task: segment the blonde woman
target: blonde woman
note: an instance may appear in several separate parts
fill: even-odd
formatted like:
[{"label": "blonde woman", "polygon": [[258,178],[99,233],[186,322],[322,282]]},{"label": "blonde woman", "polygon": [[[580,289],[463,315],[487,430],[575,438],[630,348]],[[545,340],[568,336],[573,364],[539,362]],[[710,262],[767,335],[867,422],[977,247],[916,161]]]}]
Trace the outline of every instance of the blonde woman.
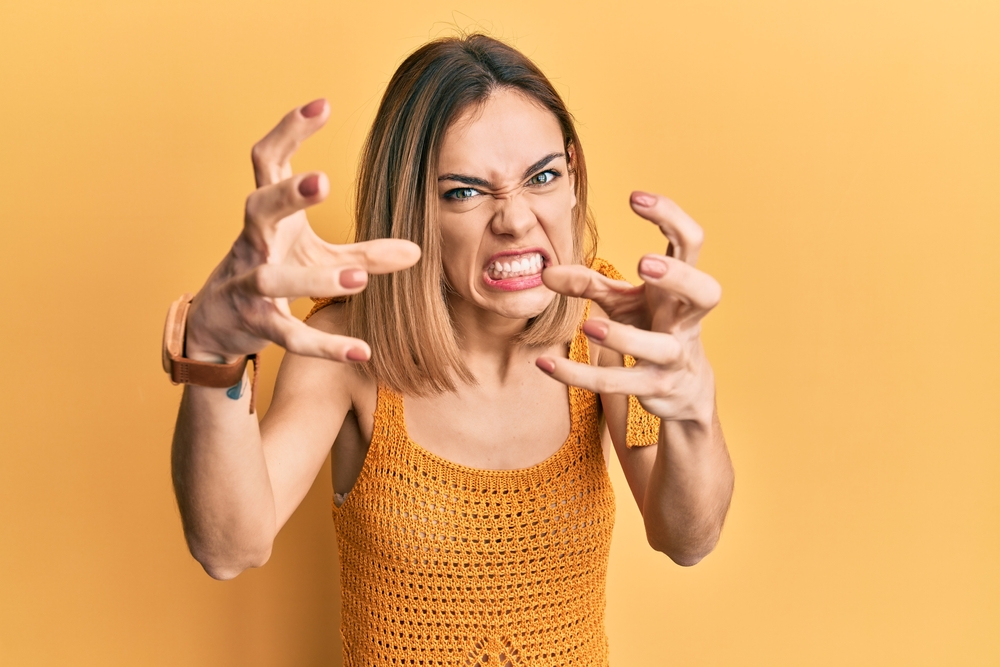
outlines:
[{"label": "blonde woman", "polygon": [[[596,237],[588,214],[586,162],[571,116],[544,74],[517,50],[483,35],[427,43],[401,64],[388,86],[362,154],[357,186],[356,244],[325,244],[311,230],[304,211],[327,196],[328,182],[321,173],[293,174],[289,162],[298,145],[323,126],[330,110],[320,99],[290,112],[252,151],[258,189],[247,197],[245,227],[229,253],[191,302],[173,308],[168,329],[181,337],[165,355],[176,380],[187,381],[173,443],[173,476],[190,551],[212,577],[225,579],[267,562],[275,536],[304,497],[327,455],[333,453],[334,522],[341,555],[345,665],[605,665],[608,657],[604,623],[605,576],[615,502],[606,468],[613,447],[644,520],[649,544],[681,565],[694,565],[716,546],[730,500],[734,474],[715,410],[714,377],[699,340],[699,322],[720,300],[719,284],[695,267],[703,232],[684,212],[662,195],[632,193],[632,210],[660,228],[669,242],[666,254],[647,254],[638,261],[643,284],[633,287],[593,254]],[[271,341],[287,348],[270,408],[258,423],[244,365]],[[306,324],[290,316],[288,298],[324,294]]]}]

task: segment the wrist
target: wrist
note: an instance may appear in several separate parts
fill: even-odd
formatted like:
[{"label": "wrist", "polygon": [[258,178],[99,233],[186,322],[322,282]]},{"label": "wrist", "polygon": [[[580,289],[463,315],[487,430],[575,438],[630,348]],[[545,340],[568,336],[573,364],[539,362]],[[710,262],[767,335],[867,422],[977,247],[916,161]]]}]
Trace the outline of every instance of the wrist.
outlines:
[{"label": "wrist", "polygon": [[192,299],[189,309],[185,316],[181,356],[194,361],[216,364],[231,364],[247,357],[247,355],[235,354],[226,354],[219,351],[222,346],[218,344],[217,337],[206,332],[203,326],[206,314],[205,309],[201,307]]},{"label": "wrist", "polygon": [[183,351],[183,357],[195,361],[218,364],[231,364],[246,357],[248,355],[224,355],[220,353],[211,351],[210,347],[199,344],[189,332],[185,337]]},{"label": "wrist", "polygon": [[190,353],[186,349],[187,317],[191,302],[191,294],[186,294],[171,305],[165,322],[162,355],[163,368],[168,373],[175,384],[190,384],[199,386],[219,388],[231,388],[242,383],[247,362],[252,360],[254,365],[253,381],[251,388],[250,413],[255,411],[255,389],[258,367],[256,355],[238,356],[228,362],[222,355],[214,354],[196,345]]}]

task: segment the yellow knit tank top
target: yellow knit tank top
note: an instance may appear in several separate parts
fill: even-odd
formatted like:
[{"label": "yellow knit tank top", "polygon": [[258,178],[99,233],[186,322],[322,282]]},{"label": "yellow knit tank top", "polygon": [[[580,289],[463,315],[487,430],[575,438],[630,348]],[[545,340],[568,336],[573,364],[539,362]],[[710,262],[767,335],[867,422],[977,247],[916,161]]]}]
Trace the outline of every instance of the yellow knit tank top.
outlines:
[{"label": "yellow knit tank top", "polygon": [[[342,505],[333,509],[341,565],[342,633],[345,667],[372,667],[408,665],[496,667],[577,665],[590,667],[607,666],[608,650],[604,624],[606,570],[615,512],[615,501],[602,451],[598,399],[592,392],[569,386],[571,433],[558,451],[536,466],[515,470],[480,470],[456,464],[428,452],[407,437],[402,396],[384,386],[379,386],[372,441],[358,479]],[[578,330],[569,350],[569,359],[589,364],[588,339]],[[659,422],[640,409],[628,433],[654,434]]]}]

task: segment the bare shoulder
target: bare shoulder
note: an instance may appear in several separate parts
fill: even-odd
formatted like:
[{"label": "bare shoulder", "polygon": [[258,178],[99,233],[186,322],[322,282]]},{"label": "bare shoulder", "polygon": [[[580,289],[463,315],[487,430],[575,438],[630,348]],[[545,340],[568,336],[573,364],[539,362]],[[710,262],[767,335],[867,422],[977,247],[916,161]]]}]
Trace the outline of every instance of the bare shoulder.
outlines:
[{"label": "bare shoulder", "polygon": [[[323,421],[332,418],[338,431],[345,414],[354,408],[355,399],[364,393],[370,381],[361,374],[354,364],[343,363],[286,352],[277,377],[270,412],[277,409],[278,413],[301,416],[318,417]],[[339,336],[346,335],[344,306],[340,304],[331,304],[314,313],[307,321],[307,325],[323,332]]]},{"label": "bare shoulder", "polygon": [[306,324],[317,329],[328,333],[340,335],[345,335],[346,329],[346,309],[344,303],[333,302],[321,308],[306,320]]}]

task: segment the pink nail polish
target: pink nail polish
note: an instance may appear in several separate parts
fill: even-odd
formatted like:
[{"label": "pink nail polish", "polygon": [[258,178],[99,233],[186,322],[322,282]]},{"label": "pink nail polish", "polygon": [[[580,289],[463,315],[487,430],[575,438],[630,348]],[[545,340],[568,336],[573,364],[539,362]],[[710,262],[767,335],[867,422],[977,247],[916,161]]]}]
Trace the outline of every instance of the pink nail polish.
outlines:
[{"label": "pink nail polish", "polygon": [[589,337],[597,341],[603,341],[606,337],[609,331],[609,326],[605,323],[591,320],[587,320],[582,327],[584,333]]},{"label": "pink nail polish", "polygon": [[355,288],[365,285],[367,281],[367,274],[364,270],[358,269],[349,269],[341,272],[339,278],[340,286],[347,288]]},{"label": "pink nail polish", "polygon": [[311,197],[316,195],[319,191],[319,175],[311,175],[304,178],[300,183],[298,187],[299,193],[304,197]]},{"label": "pink nail polish", "polygon": [[302,107],[300,110],[301,115],[306,118],[312,118],[321,114],[325,108],[326,100],[321,98],[313,101]]},{"label": "pink nail polish", "polygon": [[345,355],[348,360],[352,361],[361,362],[368,360],[368,355],[363,349],[359,348],[350,348]]},{"label": "pink nail polish", "polygon": [[640,261],[639,268],[639,273],[652,278],[660,278],[667,272],[668,268],[664,262],[649,258],[645,258]]},{"label": "pink nail polish", "polygon": [[553,373],[555,369],[555,363],[551,359],[543,358],[537,358],[536,361],[536,366],[540,369],[547,373]]},{"label": "pink nail polish", "polygon": [[655,204],[656,198],[652,195],[640,192],[637,192],[632,194],[631,200],[634,204],[643,207],[649,207]]}]

